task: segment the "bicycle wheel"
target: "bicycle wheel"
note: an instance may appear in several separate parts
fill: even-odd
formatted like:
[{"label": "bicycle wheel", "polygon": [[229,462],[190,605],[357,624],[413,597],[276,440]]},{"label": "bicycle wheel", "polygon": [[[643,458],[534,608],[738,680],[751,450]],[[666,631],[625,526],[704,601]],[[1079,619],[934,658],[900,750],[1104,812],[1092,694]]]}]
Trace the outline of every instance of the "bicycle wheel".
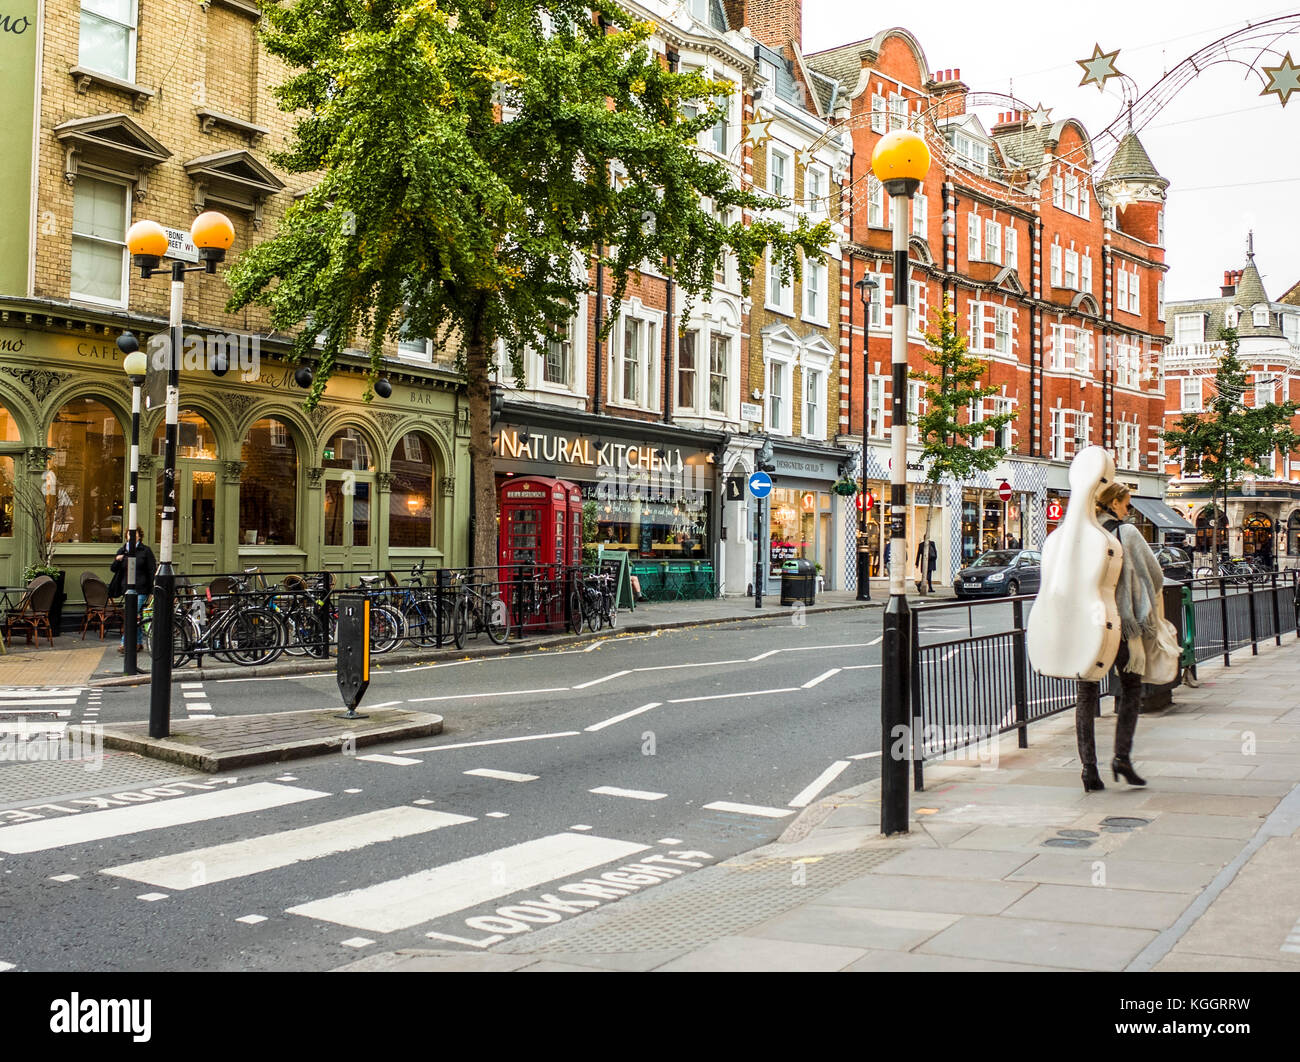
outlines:
[{"label": "bicycle wheel", "polygon": [[614,629],[617,625],[617,599],[611,594],[605,598],[608,604],[604,617],[607,624],[610,629]]},{"label": "bicycle wheel", "polygon": [[579,588],[575,587],[570,590],[568,597],[568,629],[575,634],[581,633],[583,627],[584,619],[582,604],[582,594]]},{"label": "bicycle wheel", "polygon": [[508,639],[510,627],[507,610],[504,602],[501,598],[484,599],[482,606],[481,617],[488,636],[492,642],[499,645],[505,643]]},{"label": "bicycle wheel", "polygon": [[225,651],[240,666],[253,666],[272,662],[282,654],[287,640],[286,632],[278,614],[268,609],[258,608],[247,608],[236,611],[231,617],[222,632]]},{"label": "bicycle wheel", "polygon": [[370,640],[372,653],[381,654],[392,651],[400,642],[403,636],[403,624],[400,614],[386,605],[372,606],[370,612]]},{"label": "bicycle wheel", "polygon": [[453,628],[454,643],[457,649],[464,649],[470,618],[470,603],[468,595],[464,595],[457,600],[454,607]]}]

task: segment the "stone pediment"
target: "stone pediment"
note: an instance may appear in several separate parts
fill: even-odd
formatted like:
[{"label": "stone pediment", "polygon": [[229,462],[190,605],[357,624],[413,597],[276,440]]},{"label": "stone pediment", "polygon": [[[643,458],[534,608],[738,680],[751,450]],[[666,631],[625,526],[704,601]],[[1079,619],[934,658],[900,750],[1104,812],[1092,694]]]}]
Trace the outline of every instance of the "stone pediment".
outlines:
[{"label": "stone pediment", "polygon": [[995,286],[1004,291],[1020,296],[1025,295],[1025,288],[1019,279],[1017,271],[1011,267],[1005,267],[994,279]]},{"label": "stone pediment", "polygon": [[124,177],[134,182],[136,199],[142,199],[147,191],[147,171],[172,156],[172,152],[129,117],[121,113],[110,113],[69,120],[55,127],[53,133],[63,146],[65,154],[64,178],[72,184],[82,168]]},{"label": "stone pediment", "polygon": [[222,152],[193,159],[185,164],[185,169],[196,187],[193,204],[196,214],[212,204],[230,207],[252,214],[255,228],[261,228],[262,208],[266,200],[284,189],[285,183],[272,171],[246,150],[239,149]]}]

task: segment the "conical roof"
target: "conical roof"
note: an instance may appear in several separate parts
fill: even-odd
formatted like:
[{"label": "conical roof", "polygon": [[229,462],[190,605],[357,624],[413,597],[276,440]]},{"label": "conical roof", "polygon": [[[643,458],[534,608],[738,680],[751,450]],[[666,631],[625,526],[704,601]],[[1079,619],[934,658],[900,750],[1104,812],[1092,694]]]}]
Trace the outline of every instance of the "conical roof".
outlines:
[{"label": "conical roof", "polygon": [[1120,180],[1143,180],[1159,184],[1163,187],[1168,187],[1168,181],[1158,172],[1134,131],[1129,130],[1122,139],[1102,178],[1102,183]]},{"label": "conical roof", "polygon": [[1235,292],[1230,301],[1242,310],[1237,328],[1239,336],[1277,336],[1282,334],[1279,319],[1270,309],[1268,325],[1255,325],[1253,318],[1253,307],[1260,304],[1269,305],[1270,301],[1255,263],[1253,252],[1248,255],[1247,264],[1243,270]]}]

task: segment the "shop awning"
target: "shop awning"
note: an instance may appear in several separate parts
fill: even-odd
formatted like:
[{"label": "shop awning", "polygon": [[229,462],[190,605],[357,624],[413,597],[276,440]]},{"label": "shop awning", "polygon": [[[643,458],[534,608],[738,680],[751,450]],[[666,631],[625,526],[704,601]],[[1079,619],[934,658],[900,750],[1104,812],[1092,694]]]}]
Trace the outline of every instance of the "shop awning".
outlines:
[{"label": "shop awning", "polygon": [[1165,531],[1174,531],[1192,533],[1196,530],[1192,524],[1172,509],[1163,500],[1133,496],[1130,498],[1131,506],[1159,529]]}]

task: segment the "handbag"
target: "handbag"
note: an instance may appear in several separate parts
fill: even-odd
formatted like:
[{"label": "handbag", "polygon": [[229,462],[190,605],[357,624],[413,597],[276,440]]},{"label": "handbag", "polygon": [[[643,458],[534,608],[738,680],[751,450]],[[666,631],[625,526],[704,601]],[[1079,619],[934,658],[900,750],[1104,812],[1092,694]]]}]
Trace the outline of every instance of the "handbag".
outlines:
[{"label": "handbag", "polygon": [[1180,673],[1181,651],[1178,641],[1177,630],[1171,621],[1161,616],[1157,622],[1157,634],[1155,638],[1144,638],[1143,642],[1146,658],[1142,675],[1144,683],[1152,685],[1167,685],[1175,682]]}]

